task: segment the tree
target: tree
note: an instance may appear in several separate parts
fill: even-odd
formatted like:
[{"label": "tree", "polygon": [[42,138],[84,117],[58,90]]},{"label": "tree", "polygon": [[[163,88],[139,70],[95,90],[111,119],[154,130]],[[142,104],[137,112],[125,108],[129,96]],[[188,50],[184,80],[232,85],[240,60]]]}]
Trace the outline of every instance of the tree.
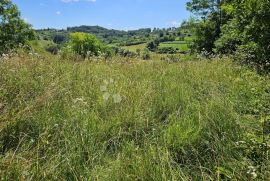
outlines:
[{"label": "tree", "polygon": [[158,38],[156,39],[155,40],[148,43],[147,42],[146,48],[151,51],[153,51],[157,50],[158,47],[160,43],[160,41]]},{"label": "tree", "polygon": [[[220,40],[215,43],[219,45],[219,50],[227,50],[236,51],[237,55],[242,55],[238,57],[238,61],[252,65],[256,67],[261,71],[270,70],[270,42],[269,44],[270,36],[270,0],[235,0],[226,8],[227,12],[231,14],[232,18],[227,24],[227,25],[222,27],[222,34]],[[231,45],[226,47],[227,43]]]},{"label": "tree", "polygon": [[61,34],[56,34],[55,36],[54,34],[53,41],[53,42],[57,44],[61,44],[65,42],[66,40],[67,42],[67,37],[65,35]]},{"label": "tree", "polygon": [[270,36],[270,0],[196,0],[192,0],[187,3],[187,8],[196,15],[200,17],[198,22],[195,27],[195,37],[192,48],[199,52],[205,50],[212,53],[227,54],[235,54],[236,60],[239,62],[254,66],[261,71],[266,71],[270,70],[270,42],[269,44]]},{"label": "tree", "polygon": [[102,54],[100,53],[107,53],[109,49],[105,46],[97,39],[95,35],[86,33],[81,33],[77,32],[75,33],[71,33],[70,35],[70,39],[68,43],[68,45],[71,49],[73,51],[84,58],[88,57],[89,56],[98,56]]},{"label": "tree", "polygon": [[29,40],[33,40],[35,37],[34,31],[31,28],[31,27],[20,18],[20,13],[16,5],[12,4],[13,3],[9,0],[0,0],[0,54],[5,53],[12,49],[16,48],[20,45],[25,45]]},{"label": "tree", "polygon": [[223,6],[224,6],[231,3],[231,0],[191,0],[191,1],[187,3],[187,9],[193,13],[201,19],[202,20],[195,24],[194,33],[196,38],[195,39],[192,46],[193,50],[198,51],[196,52],[207,51],[213,54],[215,46],[215,41],[220,37],[222,25],[226,24],[226,23],[230,18],[227,13],[223,10]]}]

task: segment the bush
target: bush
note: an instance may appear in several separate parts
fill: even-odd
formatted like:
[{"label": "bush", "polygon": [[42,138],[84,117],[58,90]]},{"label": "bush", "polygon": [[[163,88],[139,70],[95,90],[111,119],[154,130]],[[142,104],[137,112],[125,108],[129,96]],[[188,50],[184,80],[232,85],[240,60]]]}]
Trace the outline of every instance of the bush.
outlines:
[{"label": "bush", "polygon": [[50,53],[55,55],[58,54],[59,50],[59,46],[55,45],[49,45],[46,49],[46,51],[50,52]]},{"label": "bush", "polygon": [[53,41],[54,43],[58,44],[62,44],[67,41],[67,37],[65,35],[57,34],[55,36],[54,34]]},{"label": "bush", "polygon": [[241,44],[242,44],[243,38],[241,34],[241,31],[240,33],[237,27],[236,29],[236,22],[233,20],[227,24],[222,27],[221,37],[215,42],[215,52],[219,54],[230,54],[236,51],[238,46]]},{"label": "bush", "polygon": [[76,32],[78,33],[71,33],[70,36],[70,40],[68,43],[68,47],[69,45],[72,51],[73,51],[84,58],[86,58],[92,56],[97,56],[101,55],[103,46],[99,40],[95,36],[91,34],[82,33]]},{"label": "bush", "polygon": [[105,46],[102,48],[102,51],[105,59],[107,59],[111,58],[114,54],[113,48]]},{"label": "bush", "polygon": [[176,54],[177,52],[177,50],[175,48],[171,47],[163,47],[158,49],[158,53],[163,54]]},{"label": "bush", "polygon": [[146,46],[147,49],[151,51],[153,51],[157,50],[158,47],[160,43],[159,39],[155,39],[154,41],[149,42]]},{"label": "bush", "polygon": [[147,60],[151,59],[150,51],[146,48],[145,50],[144,48],[143,57],[142,55],[143,60]]},{"label": "bush", "polygon": [[245,64],[254,67],[261,72],[264,72],[270,69],[270,58],[266,53],[268,52],[265,52],[261,49],[259,45],[254,42],[250,42],[250,43],[243,45],[239,46],[236,52],[235,56],[235,60],[241,64]]}]

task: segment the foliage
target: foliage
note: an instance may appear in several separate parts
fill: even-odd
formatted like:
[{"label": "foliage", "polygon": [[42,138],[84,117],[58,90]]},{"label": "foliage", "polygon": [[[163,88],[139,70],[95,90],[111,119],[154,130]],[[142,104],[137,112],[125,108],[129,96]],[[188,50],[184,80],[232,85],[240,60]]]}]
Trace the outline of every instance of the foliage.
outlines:
[{"label": "foliage", "polygon": [[159,39],[155,39],[155,40],[148,43],[147,42],[146,48],[150,50],[151,51],[156,51],[160,43],[160,40]]},{"label": "foliage", "polygon": [[162,47],[157,49],[159,50],[156,52],[163,54],[174,54],[178,52],[178,50],[173,48],[174,47]]},{"label": "foliage", "polygon": [[46,49],[46,51],[50,52],[50,53],[55,55],[58,54],[58,53],[60,49],[61,48],[57,45],[51,44],[53,45],[49,45]]},{"label": "foliage", "polygon": [[59,44],[64,44],[67,40],[67,36],[66,36],[62,34],[56,34],[55,36],[54,34],[53,41],[54,43]]},{"label": "foliage", "polygon": [[237,53],[237,57],[241,63],[245,62],[249,65],[255,66],[259,71],[268,71],[270,68],[270,48],[269,44],[270,34],[270,20],[269,22],[270,15],[269,10],[270,6],[270,2],[266,0],[259,1],[255,0],[193,0],[187,3],[188,9],[198,15],[202,18],[196,26],[195,31],[196,39],[194,40],[192,48],[198,52],[205,51],[213,53],[214,52],[220,54],[228,54]]},{"label": "foliage", "polygon": [[[234,8],[230,12],[233,16],[232,22],[228,28],[224,28],[223,31],[224,32],[222,38],[233,34],[237,33],[239,37],[236,45],[239,45],[237,50],[239,56],[240,51],[242,55],[243,55],[241,59],[248,57],[245,62],[256,67],[259,71],[266,71],[270,70],[270,45],[268,40],[270,39],[270,20],[269,22],[270,14],[269,10],[270,6],[270,2],[267,0],[258,1],[250,0],[245,1],[235,1],[230,5]],[[236,50],[233,46],[232,51]]]},{"label": "foliage", "polygon": [[99,40],[93,35],[91,34],[82,33],[76,32],[78,33],[71,33],[70,35],[70,39],[67,45],[68,46],[76,53],[84,58],[92,56],[97,56],[101,55],[102,51],[102,46],[103,46]]},{"label": "foliage", "polygon": [[0,54],[5,53],[7,53],[9,50],[17,48],[26,44],[29,40],[33,40],[35,37],[35,35],[31,27],[20,18],[20,13],[18,10],[17,6],[13,4],[10,0],[0,0]]},{"label": "foliage", "polygon": [[151,57],[150,52],[148,48],[145,48],[143,52],[142,58],[144,59],[142,60],[147,60],[151,59]]}]

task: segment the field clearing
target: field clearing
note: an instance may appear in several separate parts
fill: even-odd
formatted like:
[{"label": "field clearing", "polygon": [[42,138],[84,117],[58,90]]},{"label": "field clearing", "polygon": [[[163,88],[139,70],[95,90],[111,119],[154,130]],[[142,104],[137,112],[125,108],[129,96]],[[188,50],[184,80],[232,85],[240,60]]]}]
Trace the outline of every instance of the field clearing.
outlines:
[{"label": "field clearing", "polygon": [[131,51],[136,52],[137,49],[140,49],[141,51],[145,49],[146,47],[146,43],[141,44],[128,46],[125,46],[122,48],[127,49]]},{"label": "field clearing", "polygon": [[188,44],[184,41],[176,41],[172,42],[165,42],[160,44],[159,46],[160,48],[171,47],[175,49],[179,49],[181,51],[186,51],[190,48],[188,48]]},{"label": "field clearing", "polygon": [[[26,180],[64,180],[68,178],[74,180],[218,180],[219,176],[217,172],[226,173],[226,177],[237,180],[247,180],[251,177],[247,172],[252,160],[248,158],[253,153],[249,147],[244,150],[237,142],[255,139],[260,135],[260,124],[256,124],[260,119],[269,105],[269,95],[263,90],[270,90],[270,84],[268,80],[244,68],[233,64],[230,60],[192,61],[169,63],[153,60],[145,61],[125,59],[114,59],[108,62],[59,60],[55,57],[42,59],[34,57],[21,56],[0,62],[0,113],[0,150],[2,154],[0,158],[0,173],[3,180],[15,180],[19,178]],[[269,164],[265,164],[263,175],[269,175]]]}]

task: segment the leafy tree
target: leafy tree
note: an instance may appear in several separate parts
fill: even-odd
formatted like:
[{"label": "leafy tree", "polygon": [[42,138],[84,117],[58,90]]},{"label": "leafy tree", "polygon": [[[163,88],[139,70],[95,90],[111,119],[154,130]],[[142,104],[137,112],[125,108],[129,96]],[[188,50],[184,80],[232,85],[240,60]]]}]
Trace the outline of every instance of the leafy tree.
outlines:
[{"label": "leafy tree", "polygon": [[90,34],[75,32],[77,33],[71,33],[70,36],[70,40],[68,44],[74,52],[75,52],[85,58],[88,56],[93,56],[91,55],[98,56],[101,54],[103,48],[101,43],[94,35]]},{"label": "leafy tree", "polygon": [[270,42],[269,44],[270,36],[270,0],[233,0],[232,3],[225,6],[223,8],[232,18],[227,24],[222,27],[222,31],[220,39],[216,41],[217,53],[227,53],[236,52],[238,61],[245,63],[250,64],[256,67],[261,70],[270,70]]},{"label": "leafy tree", "polygon": [[34,32],[28,24],[23,21],[20,17],[20,13],[16,5],[12,4],[13,3],[9,0],[0,0],[0,53],[4,53],[7,52],[12,49],[16,48],[20,45],[24,45],[25,44],[30,40],[31,40],[35,38]]},{"label": "leafy tree", "polygon": [[229,54],[235,53],[239,62],[248,64],[254,66],[260,70],[266,71],[270,69],[270,42],[269,44],[270,36],[270,0],[197,0],[193,0],[187,3],[187,8],[202,19],[195,25],[195,33],[196,37],[192,47],[199,52],[203,50],[214,53]]},{"label": "leafy tree", "polygon": [[198,51],[196,52],[206,51],[212,53],[213,53],[215,46],[215,41],[220,37],[222,25],[226,23],[230,18],[227,13],[223,10],[223,6],[224,6],[231,3],[231,0],[191,0],[191,1],[187,3],[187,9],[192,12],[200,18],[201,18],[201,21],[200,21],[195,24],[192,25],[196,25],[194,29],[195,39],[192,46],[193,50]]},{"label": "leafy tree", "polygon": [[151,51],[153,51],[157,50],[158,47],[160,43],[160,40],[159,39],[155,39],[154,41],[149,42],[146,46],[147,49]]},{"label": "leafy tree", "polygon": [[53,38],[53,42],[57,44],[61,44],[65,42],[66,40],[67,42],[67,37],[65,35],[61,34],[56,34]]}]

